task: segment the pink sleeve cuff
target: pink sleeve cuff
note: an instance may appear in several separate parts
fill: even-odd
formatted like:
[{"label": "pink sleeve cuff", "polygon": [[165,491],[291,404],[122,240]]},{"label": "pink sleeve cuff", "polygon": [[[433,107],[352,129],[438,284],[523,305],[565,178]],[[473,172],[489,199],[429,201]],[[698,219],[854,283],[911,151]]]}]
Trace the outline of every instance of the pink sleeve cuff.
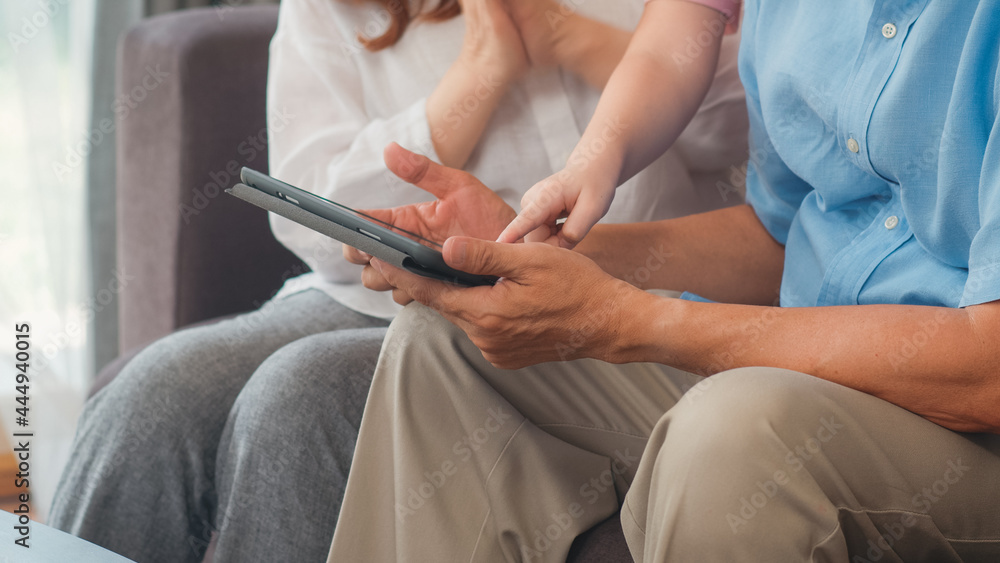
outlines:
[{"label": "pink sleeve cuff", "polygon": [[[727,33],[735,33],[738,28],[740,12],[742,0],[684,0],[690,2],[697,3],[716,10],[727,16]],[[647,3],[651,0],[645,0]]]}]

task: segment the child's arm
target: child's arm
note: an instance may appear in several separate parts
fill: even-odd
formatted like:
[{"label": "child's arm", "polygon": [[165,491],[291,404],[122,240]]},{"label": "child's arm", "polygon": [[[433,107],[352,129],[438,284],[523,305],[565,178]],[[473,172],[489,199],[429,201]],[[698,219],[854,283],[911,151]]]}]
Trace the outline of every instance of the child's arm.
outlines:
[{"label": "child's arm", "polygon": [[[726,18],[720,11],[689,0],[654,0],[649,2],[624,56],[609,80],[591,121],[563,170],[533,186],[522,198],[522,211],[500,236],[500,242],[513,242],[531,233],[528,240],[549,242],[567,248],[575,246],[608,210],[617,186],[644,168],[670,147],[696,112],[713,81]],[[567,222],[558,228],[555,221],[568,213]]]}]

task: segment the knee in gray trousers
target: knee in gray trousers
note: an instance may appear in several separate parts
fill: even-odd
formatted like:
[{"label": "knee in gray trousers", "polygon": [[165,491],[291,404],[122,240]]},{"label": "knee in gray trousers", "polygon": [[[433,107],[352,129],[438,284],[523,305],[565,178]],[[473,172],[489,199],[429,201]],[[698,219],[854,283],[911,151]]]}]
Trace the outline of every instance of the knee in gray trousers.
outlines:
[{"label": "knee in gray trousers", "polygon": [[[373,328],[323,333],[305,337],[281,348],[259,367],[239,395],[230,413],[219,447],[217,487],[220,495],[216,526],[220,533],[215,555],[225,561],[276,560],[293,555],[296,561],[324,561],[333,535],[367,394],[386,328]],[[266,536],[269,530],[276,532],[273,538],[262,537],[252,543],[245,540],[251,535]]]},{"label": "knee in gray trousers", "polygon": [[[354,340],[346,339],[340,356],[369,355],[367,361],[315,362],[305,354],[316,351],[315,346],[281,354],[263,373],[274,374],[266,383],[254,387],[240,405],[247,406],[257,398],[270,398],[267,387],[278,388],[281,374],[311,366],[312,372],[327,369],[328,378],[313,380],[319,386],[313,391],[300,384],[284,388],[311,401],[323,396],[331,381],[343,381],[355,391],[349,394],[339,387],[327,417],[310,416],[302,409],[288,409],[284,427],[298,429],[328,428],[330,432],[348,432],[341,441],[328,440],[327,446],[338,449],[337,456],[324,449],[324,455],[349,462],[357,424],[344,424],[341,419],[359,417],[363,395],[384,329],[366,333],[362,327],[384,326],[385,322],[353,312],[318,291],[307,291],[268,303],[258,311],[215,324],[179,331],[153,344],[133,359],[115,380],[88,402],[79,420],[76,439],[53,503],[50,524],[141,562],[200,561],[211,536],[217,503],[217,456],[229,469],[239,464],[224,457],[220,442],[229,421],[231,408],[255,371],[282,347],[313,334],[328,332],[360,333]],[[280,526],[297,529],[296,520],[272,518],[258,509],[255,533],[239,537],[241,549],[266,558],[265,547],[276,549],[280,559],[297,550],[296,544],[277,541],[288,536]],[[301,433],[287,437],[287,442],[260,440],[259,447],[275,447],[277,452],[255,452],[263,459],[279,459],[293,440],[309,440],[315,436]],[[322,518],[315,514],[337,514],[337,504],[323,502],[296,514],[300,521]],[[227,480],[226,492],[255,486],[246,472]],[[364,373],[336,373],[336,369],[362,369]],[[257,430],[281,422],[274,416]],[[331,471],[322,475],[334,481],[339,472]],[[291,487],[299,482],[291,476],[286,483]],[[224,553],[217,552],[216,562],[224,560]],[[336,492],[343,483],[333,483]],[[343,407],[341,415],[332,412]]]},{"label": "knee in gray trousers", "polygon": [[[145,512],[150,508],[128,492],[158,490],[188,491],[209,489],[215,467],[199,460],[214,461],[214,456],[204,456],[206,446],[225,421],[226,411],[218,406],[229,404],[238,390],[212,379],[212,365],[217,360],[213,343],[204,343],[200,329],[180,332],[150,345],[131,361],[115,380],[91,399],[80,417],[74,451],[57,493],[51,517],[53,525],[137,556],[147,551],[142,544],[152,538],[161,538],[188,551],[193,559],[206,546],[212,530],[208,518],[197,517],[191,503],[207,506],[212,499],[187,497],[183,494],[156,495],[159,511],[188,515],[187,526],[165,529]],[[135,526],[128,534],[108,529],[112,522],[130,522]]]}]

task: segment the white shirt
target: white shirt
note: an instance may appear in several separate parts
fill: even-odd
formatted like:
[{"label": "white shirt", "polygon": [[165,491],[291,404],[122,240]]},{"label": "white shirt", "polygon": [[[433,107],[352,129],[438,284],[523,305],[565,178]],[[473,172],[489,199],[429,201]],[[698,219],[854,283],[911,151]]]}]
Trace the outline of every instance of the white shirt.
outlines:
[{"label": "white shirt", "polygon": [[[270,132],[269,165],[273,177],[356,209],[386,208],[433,199],[429,194],[398,179],[386,169],[382,159],[383,148],[392,141],[440,162],[434,150],[425,111],[426,100],[458,55],[465,34],[462,15],[446,22],[412,24],[395,46],[372,54],[355,39],[359,31],[370,37],[382,33],[389,13],[375,4],[358,5],[341,0],[287,0],[281,3],[278,29],[271,43],[267,97]],[[739,181],[741,167],[747,159],[747,112],[736,66],[738,36],[726,36],[716,79],[702,108],[671,150],[619,189],[604,222],[638,222],[686,215],[738,202],[731,177]],[[517,210],[522,194],[539,180],[561,170],[595,110],[600,93],[568,70],[534,70],[511,87],[500,103],[465,168]],[[287,281],[278,297],[315,287],[357,312],[390,319],[399,309],[389,294],[369,291],[360,284],[361,267],[343,260],[340,243],[272,213],[271,226],[276,238],[305,262],[313,272]],[[643,8],[642,0],[590,0],[577,6],[580,13],[624,29],[634,29]]]}]

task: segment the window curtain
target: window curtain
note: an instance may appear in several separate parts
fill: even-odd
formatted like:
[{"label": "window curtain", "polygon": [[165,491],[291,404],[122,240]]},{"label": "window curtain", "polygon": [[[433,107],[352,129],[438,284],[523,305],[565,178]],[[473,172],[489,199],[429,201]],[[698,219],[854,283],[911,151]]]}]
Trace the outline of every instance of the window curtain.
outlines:
[{"label": "window curtain", "polygon": [[[90,290],[85,209],[87,157],[102,141],[90,137],[87,116],[90,99],[90,77],[95,24],[94,0],[54,0],[50,2],[3,2],[0,6],[0,28],[4,32],[0,55],[0,163],[5,178],[0,184],[0,310],[0,361],[7,376],[0,388],[0,417],[8,440],[12,431],[33,431],[32,450],[31,508],[36,518],[44,518],[65,458],[85,389],[92,375],[93,351],[90,345],[90,321],[97,305]],[[17,423],[14,382],[14,326],[28,324],[30,336],[26,427]]]},{"label": "window curtain", "polygon": [[14,324],[30,323],[31,349],[28,428],[17,425],[14,384],[0,386],[0,422],[4,426],[0,444],[16,430],[33,430],[31,496],[34,519],[44,522],[66,459],[84,399],[97,371],[118,355],[117,303],[121,285],[116,267],[115,198],[115,131],[113,110],[118,37],[141,18],[178,9],[211,5],[229,7],[278,1],[274,0],[49,0],[0,2],[0,133],[0,168],[5,172],[0,187],[0,325],[0,364],[9,372],[15,363]]},{"label": "window curtain", "polygon": [[89,75],[90,102],[88,109],[88,128],[94,136],[102,136],[101,142],[95,145],[88,156],[85,178],[89,268],[89,284],[92,292],[107,304],[95,310],[90,328],[93,357],[90,382],[95,372],[118,356],[118,300],[114,291],[118,286],[118,271],[116,267],[116,202],[115,198],[116,150],[116,127],[100,125],[114,124],[115,74],[117,55],[117,41],[121,34],[141,19],[144,7],[143,0],[95,0],[95,25],[93,33],[91,71]]},{"label": "window curtain", "polygon": [[144,0],[145,13],[148,15],[153,15],[181,9],[210,6],[227,6],[234,7],[246,5],[277,4],[279,0]]}]

